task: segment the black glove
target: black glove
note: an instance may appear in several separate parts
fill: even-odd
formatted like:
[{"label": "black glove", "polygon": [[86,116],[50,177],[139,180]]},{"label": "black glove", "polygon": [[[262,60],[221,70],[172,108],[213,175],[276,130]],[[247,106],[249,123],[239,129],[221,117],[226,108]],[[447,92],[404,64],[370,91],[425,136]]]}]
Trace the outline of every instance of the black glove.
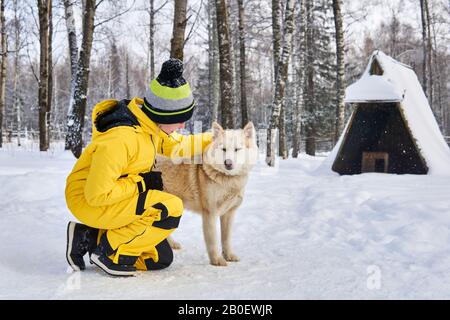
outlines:
[{"label": "black glove", "polygon": [[163,189],[163,183],[162,179],[161,172],[155,172],[152,171],[147,173],[142,173],[138,174],[144,179],[146,190],[152,189],[153,190],[158,190],[162,191]]}]

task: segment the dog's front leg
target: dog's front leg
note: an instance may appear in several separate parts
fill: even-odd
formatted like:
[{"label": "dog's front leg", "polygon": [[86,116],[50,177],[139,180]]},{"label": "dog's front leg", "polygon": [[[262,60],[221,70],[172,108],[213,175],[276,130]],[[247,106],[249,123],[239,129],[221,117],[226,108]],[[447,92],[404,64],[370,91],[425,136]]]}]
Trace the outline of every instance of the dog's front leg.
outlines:
[{"label": "dog's front leg", "polygon": [[221,227],[221,236],[222,250],[222,254],[226,261],[231,261],[236,262],[240,259],[232,252],[231,245],[231,232],[233,219],[236,211],[235,207],[220,217]]},{"label": "dog's front leg", "polygon": [[169,244],[172,249],[176,250],[180,250],[182,247],[180,243],[174,240],[172,236],[170,235],[167,239]]},{"label": "dog's front leg", "polygon": [[211,264],[217,266],[225,266],[228,264],[223,257],[218,254],[218,247],[216,233],[216,216],[212,214],[208,213],[202,214],[203,228],[204,238],[207,250]]}]

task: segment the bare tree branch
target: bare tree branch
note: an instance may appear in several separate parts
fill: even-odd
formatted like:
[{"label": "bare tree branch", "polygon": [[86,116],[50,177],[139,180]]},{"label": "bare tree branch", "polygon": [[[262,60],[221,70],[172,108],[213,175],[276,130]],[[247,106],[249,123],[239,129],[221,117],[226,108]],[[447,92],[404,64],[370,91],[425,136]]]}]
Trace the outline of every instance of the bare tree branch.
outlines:
[{"label": "bare tree branch", "polygon": [[159,11],[165,7],[168,2],[168,0],[166,0],[160,7],[154,10],[154,14],[158,13]]},{"label": "bare tree branch", "polygon": [[36,81],[36,83],[39,83],[39,79],[35,71],[32,60],[31,59],[30,53],[29,51],[29,47],[27,47],[27,55],[29,62],[30,67],[33,75]]},{"label": "bare tree branch", "polygon": [[[136,0],[133,0],[133,2],[130,6],[130,7],[123,11],[116,14],[109,18],[98,23],[94,25],[94,29],[101,25],[111,21],[127,13],[134,7]],[[103,0],[102,0],[97,4],[96,8],[98,7]]]},{"label": "bare tree branch", "polygon": [[[186,44],[191,37],[192,35],[193,30],[197,22],[200,15],[201,10],[203,5],[203,0],[201,0],[199,8],[196,12],[196,17],[184,42],[184,45],[186,45]],[[186,19],[189,20],[191,16],[190,16]]]}]

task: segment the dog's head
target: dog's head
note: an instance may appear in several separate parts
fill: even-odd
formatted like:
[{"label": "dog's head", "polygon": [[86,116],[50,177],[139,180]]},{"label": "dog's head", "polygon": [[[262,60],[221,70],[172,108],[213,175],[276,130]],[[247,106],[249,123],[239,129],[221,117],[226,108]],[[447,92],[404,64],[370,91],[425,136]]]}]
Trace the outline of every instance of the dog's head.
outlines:
[{"label": "dog's head", "polygon": [[248,172],[256,162],[258,152],[257,149],[255,128],[252,122],[249,122],[243,129],[233,130],[224,130],[218,123],[214,122],[212,126],[213,140],[205,154],[204,158],[204,162],[210,165],[216,170],[228,175],[240,175]]}]

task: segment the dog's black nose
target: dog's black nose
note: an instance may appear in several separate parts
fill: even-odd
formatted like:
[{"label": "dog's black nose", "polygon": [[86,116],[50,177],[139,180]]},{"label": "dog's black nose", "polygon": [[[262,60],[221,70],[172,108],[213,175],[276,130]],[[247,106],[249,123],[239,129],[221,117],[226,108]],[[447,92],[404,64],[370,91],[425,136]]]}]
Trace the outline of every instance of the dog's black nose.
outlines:
[{"label": "dog's black nose", "polygon": [[233,168],[233,164],[232,160],[228,159],[227,158],[224,162],[225,168],[228,170],[232,170]]}]

